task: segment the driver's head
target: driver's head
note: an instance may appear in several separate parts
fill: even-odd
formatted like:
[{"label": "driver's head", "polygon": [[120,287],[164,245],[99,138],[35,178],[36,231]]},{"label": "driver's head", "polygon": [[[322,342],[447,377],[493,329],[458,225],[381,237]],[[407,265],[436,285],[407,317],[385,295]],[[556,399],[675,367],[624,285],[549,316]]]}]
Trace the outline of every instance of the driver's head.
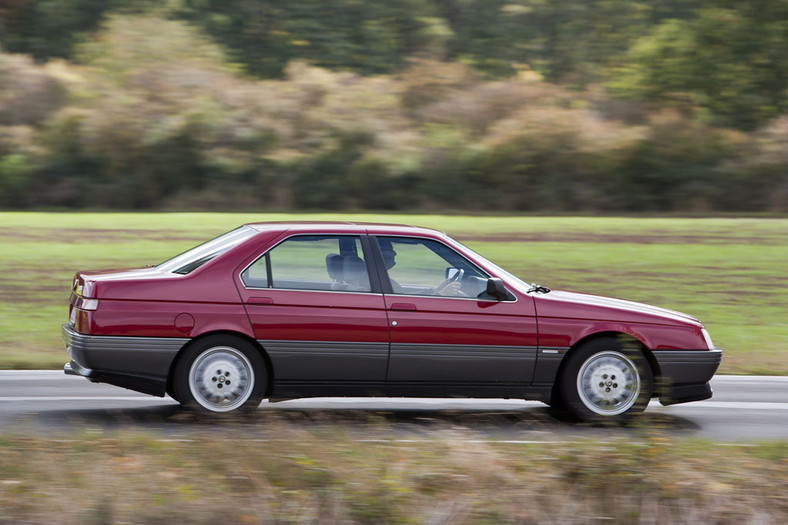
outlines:
[{"label": "driver's head", "polygon": [[379,245],[383,256],[384,264],[387,270],[392,268],[396,263],[395,258],[397,254],[396,253],[390,240],[383,239],[379,239]]}]

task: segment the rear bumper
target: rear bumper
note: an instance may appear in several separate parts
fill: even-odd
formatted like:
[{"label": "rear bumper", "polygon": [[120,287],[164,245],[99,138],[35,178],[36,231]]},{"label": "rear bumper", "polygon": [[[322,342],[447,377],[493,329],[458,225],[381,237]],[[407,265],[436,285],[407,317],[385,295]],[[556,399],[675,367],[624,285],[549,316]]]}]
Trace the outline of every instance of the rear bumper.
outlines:
[{"label": "rear bumper", "polygon": [[165,395],[170,366],[178,352],[189,339],[178,338],[121,337],[85,335],[76,331],[68,324],[62,326],[62,336],[71,361],[64,366],[65,374],[82,376],[93,382],[107,383],[144,393],[159,396]]},{"label": "rear bumper", "polygon": [[721,363],[722,353],[721,348],[711,350],[686,350],[652,351],[658,365],[656,392],[660,399],[661,404],[668,405],[712,398],[712,391],[709,382]]}]

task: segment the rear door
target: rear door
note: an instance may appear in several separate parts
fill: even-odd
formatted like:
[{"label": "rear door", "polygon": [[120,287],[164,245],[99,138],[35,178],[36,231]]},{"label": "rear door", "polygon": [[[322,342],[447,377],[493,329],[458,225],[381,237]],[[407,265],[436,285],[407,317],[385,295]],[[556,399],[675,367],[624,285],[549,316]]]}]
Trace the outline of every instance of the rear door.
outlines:
[{"label": "rear door", "polygon": [[271,358],[277,382],[384,381],[387,367],[389,338],[384,299],[368,271],[366,243],[359,235],[322,235],[295,235],[285,239],[259,257],[240,273],[240,291],[256,337]]}]

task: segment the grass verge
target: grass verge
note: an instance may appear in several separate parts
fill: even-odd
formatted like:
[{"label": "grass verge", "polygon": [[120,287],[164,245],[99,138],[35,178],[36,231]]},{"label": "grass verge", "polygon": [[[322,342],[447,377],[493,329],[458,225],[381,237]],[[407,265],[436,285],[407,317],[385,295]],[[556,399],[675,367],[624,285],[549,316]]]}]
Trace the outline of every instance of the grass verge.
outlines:
[{"label": "grass verge", "polygon": [[58,329],[65,319],[70,280],[76,270],[142,266],[158,262],[245,222],[271,220],[348,220],[405,223],[437,228],[445,231],[529,282],[537,282],[551,287],[619,297],[676,309],[697,316],[707,325],[716,343],[726,350],[720,373],[788,374],[788,276],[784,269],[788,254],[788,219],[705,218],[701,219],[655,218],[495,217],[371,214],[249,214],[167,213],[145,214],[103,213],[4,213],[0,214],[0,368],[57,368],[66,360]]},{"label": "grass verge", "polygon": [[144,433],[86,434],[58,440],[17,435],[0,437],[0,523],[151,523],[302,523],[600,523],[788,523],[788,446],[787,442],[726,446],[691,440],[672,441],[655,434],[602,442],[542,443],[513,443],[482,441],[463,431],[434,432],[429,440],[417,442],[355,441],[336,427],[310,432],[285,424],[275,429],[276,439],[230,441],[222,433],[203,433],[193,439],[166,440]]}]

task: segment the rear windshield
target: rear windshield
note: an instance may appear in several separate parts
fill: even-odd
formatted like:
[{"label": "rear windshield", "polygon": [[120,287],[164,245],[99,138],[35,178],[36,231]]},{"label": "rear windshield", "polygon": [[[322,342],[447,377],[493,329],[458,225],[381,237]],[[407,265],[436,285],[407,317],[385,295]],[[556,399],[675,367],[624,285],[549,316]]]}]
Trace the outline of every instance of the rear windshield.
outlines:
[{"label": "rear windshield", "polygon": [[156,268],[162,271],[180,274],[187,274],[214,258],[222,254],[258,233],[257,231],[246,226],[242,226],[185,252],[158,265]]}]

